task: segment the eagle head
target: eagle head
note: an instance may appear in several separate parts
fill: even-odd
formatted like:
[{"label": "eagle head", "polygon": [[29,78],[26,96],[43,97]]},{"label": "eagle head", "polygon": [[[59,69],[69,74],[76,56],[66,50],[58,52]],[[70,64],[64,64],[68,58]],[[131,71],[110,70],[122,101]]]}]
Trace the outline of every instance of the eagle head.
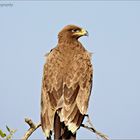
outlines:
[{"label": "eagle head", "polygon": [[69,25],[65,26],[59,33],[58,36],[59,40],[77,40],[82,36],[88,36],[88,32],[84,29],[75,25]]}]

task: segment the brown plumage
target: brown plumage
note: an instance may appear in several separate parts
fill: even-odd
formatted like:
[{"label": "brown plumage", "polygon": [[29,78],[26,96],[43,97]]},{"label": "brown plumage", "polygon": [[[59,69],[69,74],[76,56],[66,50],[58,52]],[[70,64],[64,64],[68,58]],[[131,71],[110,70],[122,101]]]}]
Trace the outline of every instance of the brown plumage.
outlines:
[{"label": "brown plumage", "polygon": [[46,58],[46,62],[44,66],[44,70],[42,83],[41,106],[41,122],[42,128],[47,138],[50,138],[51,131],[54,131],[54,139],[75,139],[77,130],[80,126],[87,111],[90,94],[91,90],[92,82],[92,71],[91,58],[90,54],[82,45],[77,39],[82,36],[87,35],[87,31],[81,28],[74,25],[68,25],[61,30],[58,35],[58,43],[56,47],[48,54]]}]

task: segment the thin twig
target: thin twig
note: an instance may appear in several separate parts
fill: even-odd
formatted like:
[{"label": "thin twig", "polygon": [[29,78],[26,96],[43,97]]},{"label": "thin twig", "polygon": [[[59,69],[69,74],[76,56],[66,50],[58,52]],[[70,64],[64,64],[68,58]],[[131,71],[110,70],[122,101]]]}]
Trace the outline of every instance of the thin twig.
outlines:
[{"label": "thin twig", "polygon": [[105,140],[109,140],[109,137],[106,135],[96,130],[92,123],[91,122],[91,121],[88,114],[86,115],[84,115],[88,118],[87,122],[88,122],[90,126],[83,124],[81,124],[81,126],[93,132],[98,136],[99,136],[103,139]]},{"label": "thin twig", "polygon": [[[31,119],[27,118],[25,118],[25,121],[30,127],[24,135],[21,140],[26,140],[30,137],[33,132],[41,126],[41,123],[38,123],[36,126]],[[91,122],[91,121],[88,114],[86,115],[84,116],[86,116],[88,120],[86,121],[88,122],[90,126],[83,124],[81,124],[81,127],[85,128],[96,134],[98,136],[99,136],[104,140],[109,140],[109,137],[106,135],[96,130],[92,123]]]},{"label": "thin twig", "polygon": [[30,127],[21,139],[22,140],[27,140],[34,131],[41,126],[41,123],[38,123],[36,126],[31,119],[27,118],[25,118],[25,121]]}]

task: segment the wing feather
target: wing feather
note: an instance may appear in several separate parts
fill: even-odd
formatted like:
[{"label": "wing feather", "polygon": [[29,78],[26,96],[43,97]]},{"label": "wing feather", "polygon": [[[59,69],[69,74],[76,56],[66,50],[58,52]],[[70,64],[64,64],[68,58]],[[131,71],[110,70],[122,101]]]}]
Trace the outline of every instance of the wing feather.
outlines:
[{"label": "wing feather", "polygon": [[72,63],[71,64],[69,68],[68,66],[69,71],[68,71],[64,81],[65,85],[64,92],[64,107],[62,110],[62,115],[64,121],[65,119],[65,123],[72,132],[76,131],[76,129],[78,129],[83,120],[84,114],[86,114],[88,106],[89,99],[91,90],[92,80],[92,66],[90,61],[90,57],[89,53],[85,52],[76,56]]},{"label": "wing feather", "polygon": [[[57,50],[58,49],[53,49],[47,56],[46,62],[44,66],[44,70],[43,74],[42,85],[41,104],[41,124],[44,132],[47,133],[46,136],[49,137],[50,131],[51,130],[53,129],[53,125],[55,113],[57,108],[58,101],[61,97],[62,93],[62,76],[60,72],[61,70],[61,65],[62,61],[60,55]],[[58,58],[60,59],[57,59]]]}]

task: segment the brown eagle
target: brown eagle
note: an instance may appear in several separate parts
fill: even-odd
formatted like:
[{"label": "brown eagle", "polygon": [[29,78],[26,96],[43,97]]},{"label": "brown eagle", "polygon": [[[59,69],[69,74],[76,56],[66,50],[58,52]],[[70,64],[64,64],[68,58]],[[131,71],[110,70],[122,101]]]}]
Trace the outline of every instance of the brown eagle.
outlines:
[{"label": "brown eagle", "polygon": [[87,36],[88,32],[84,29],[80,27],[73,25],[68,25],[59,32],[58,37],[58,43],[56,47],[50,51],[46,58],[46,62],[44,66],[44,69],[42,83],[41,106],[41,125],[47,139],[51,139],[52,130],[54,133],[54,139],[76,139],[76,131],[80,126],[82,122],[87,111],[89,99],[91,91],[92,83],[92,75],[93,69],[92,71],[91,57],[90,53],[86,50],[78,40],[82,36]]}]

